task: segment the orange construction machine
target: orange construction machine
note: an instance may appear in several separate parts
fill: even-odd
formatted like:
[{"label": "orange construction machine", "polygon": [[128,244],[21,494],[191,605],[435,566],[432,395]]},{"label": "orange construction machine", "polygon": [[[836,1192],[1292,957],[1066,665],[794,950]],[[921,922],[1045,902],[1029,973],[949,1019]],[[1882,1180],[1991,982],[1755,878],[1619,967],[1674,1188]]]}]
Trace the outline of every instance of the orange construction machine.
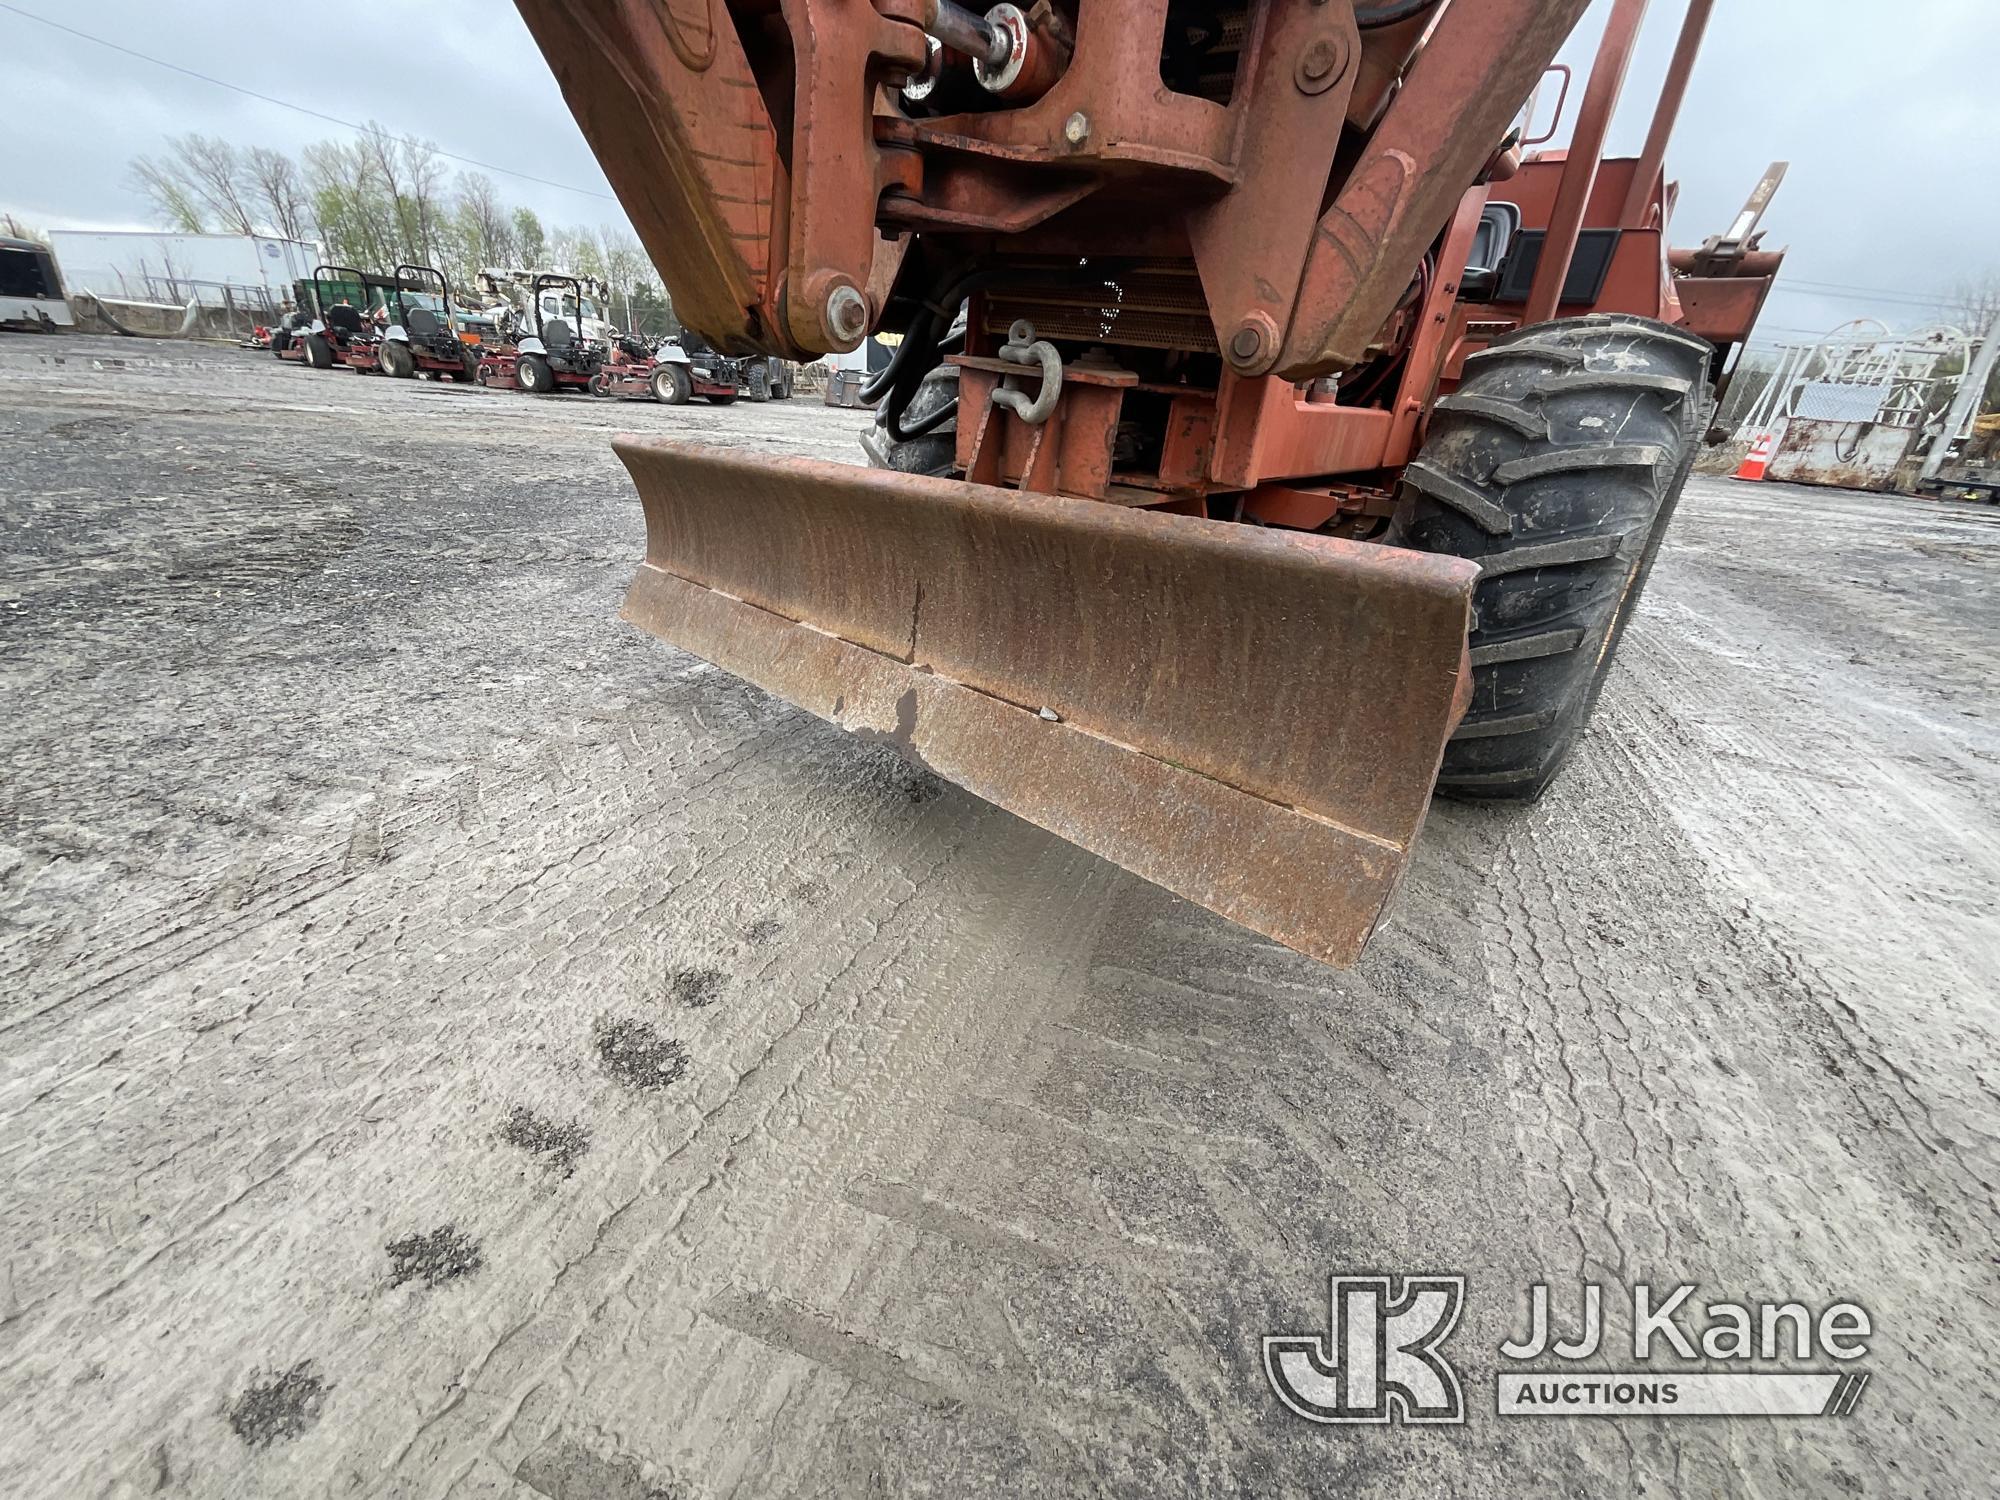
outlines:
[{"label": "orange construction machine", "polygon": [[627,619],[1234,920],[1335,964],[1355,959],[1390,901],[1435,787],[1463,797],[1534,798],[1581,734],[1700,441],[1730,355],[1749,333],[1778,267],[1743,224],[1692,252],[1670,251],[1664,154],[1713,0],[1692,0],[1642,155],[1601,159],[1646,0],[1616,0],[1564,151],[1533,149],[1523,107],[1541,87],[1587,0],[1051,0],[972,11],[945,0],[518,0],[519,8],[687,323],[721,351],[808,360],[889,329],[903,338],[871,386],[874,468],[752,456],[662,440],[619,443],[648,515],[649,550],[624,606]]}]

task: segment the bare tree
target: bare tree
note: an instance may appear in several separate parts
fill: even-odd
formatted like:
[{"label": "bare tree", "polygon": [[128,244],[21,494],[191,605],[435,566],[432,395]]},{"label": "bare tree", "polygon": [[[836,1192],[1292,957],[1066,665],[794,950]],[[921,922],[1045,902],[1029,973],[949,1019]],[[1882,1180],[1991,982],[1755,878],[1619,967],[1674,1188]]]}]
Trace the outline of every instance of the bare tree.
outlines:
[{"label": "bare tree", "polygon": [[459,173],[453,217],[454,240],[458,258],[457,279],[467,280],[478,268],[511,264],[516,254],[515,224],[491,179],[478,172]]},{"label": "bare tree", "polygon": [[463,171],[447,183],[445,159],[426,141],[396,135],[372,121],[356,138],[323,140],[306,147],[300,160],[267,145],[239,149],[220,139],[193,134],[170,138],[167,152],[132,160],[132,181],[172,228],[199,232],[215,226],[247,233],[265,228],[290,238],[319,237],[333,262],[380,274],[411,262],[437,266],[456,284],[465,285],[480,266],[522,264],[532,268],[555,267],[607,281],[628,322],[671,320],[657,275],[627,225],[547,230],[531,208],[510,208],[489,176]]},{"label": "bare tree", "polygon": [[546,257],[552,268],[573,273],[577,270],[578,251],[582,236],[575,229],[557,225],[548,232]]},{"label": "bare tree", "polygon": [[386,270],[404,259],[406,250],[414,240],[415,218],[405,182],[402,142],[377,122],[371,121],[355,145],[365,180],[382,194],[388,229],[386,253],[378,253],[375,265]]},{"label": "bare tree", "polygon": [[653,279],[653,267],[629,228],[617,225],[601,225],[598,232],[598,249],[604,276],[615,301],[623,301],[622,323],[629,331],[634,325],[632,298],[635,287]]},{"label": "bare tree", "polygon": [[[1982,276],[1962,279],[1954,285],[1947,302],[1948,316],[1973,339],[1983,339],[2000,324],[2000,271],[1989,271]],[[2000,409],[2000,367],[1994,368],[1983,396],[1982,410]]]},{"label": "bare tree", "polygon": [[171,163],[144,156],[134,157],[130,165],[129,182],[132,187],[148,200],[166,227],[180,232],[203,233],[208,226],[201,202]]},{"label": "bare tree", "polygon": [[243,160],[233,145],[220,138],[193,133],[168,139],[169,148],[194,193],[225,231],[246,234],[255,233],[254,215],[249,202],[249,188]]},{"label": "bare tree", "polygon": [[558,226],[550,231],[548,237],[548,257],[553,268],[578,276],[601,277],[606,273],[597,232],[582,227]]},{"label": "bare tree", "polygon": [[448,212],[444,162],[433,143],[405,137],[401,142],[404,176],[407,186],[411,232],[409,237],[416,261],[433,265],[442,258],[439,252],[440,230]]},{"label": "bare tree", "polygon": [[10,212],[0,215],[0,236],[32,242],[47,248],[50,243],[45,233],[25,223]]},{"label": "bare tree", "polygon": [[290,239],[306,239],[312,226],[311,206],[305,183],[298,166],[288,154],[270,147],[252,145],[244,155],[245,173],[252,200],[263,222],[277,234]]},{"label": "bare tree", "polygon": [[1950,319],[1976,338],[1993,326],[1996,317],[2000,317],[2000,271],[1989,271],[1982,276],[1963,278],[1954,285],[1947,297],[1945,305]]},{"label": "bare tree", "polygon": [[131,181],[171,229],[203,233],[213,226],[227,232],[251,234],[265,228],[290,238],[303,238],[312,226],[309,195],[296,163],[287,154],[270,147],[254,146],[242,151],[223,139],[192,133],[167,139],[167,151],[159,156],[138,156],[131,162]]},{"label": "bare tree", "polygon": [[393,260],[430,263],[436,258],[444,195],[445,167],[432,143],[396,136],[377,122],[370,121],[356,145],[374,183],[386,194],[395,227]]}]

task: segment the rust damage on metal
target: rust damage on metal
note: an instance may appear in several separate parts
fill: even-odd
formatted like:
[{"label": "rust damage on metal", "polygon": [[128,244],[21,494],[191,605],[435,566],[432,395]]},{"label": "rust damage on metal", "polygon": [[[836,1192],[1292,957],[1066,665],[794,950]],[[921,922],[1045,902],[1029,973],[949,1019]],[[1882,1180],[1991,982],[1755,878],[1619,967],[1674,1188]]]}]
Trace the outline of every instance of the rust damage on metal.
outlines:
[{"label": "rust damage on metal", "polygon": [[[1567,153],[1524,141],[1516,123],[1588,0],[1056,0],[979,7],[917,0],[517,0],[686,322],[723,350],[811,358],[880,330],[905,336],[880,384],[879,462],[899,451],[952,482],[631,442],[620,447],[647,504],[650,553],[626,604],[628,618],[1174,890],[1312,954],[1345,962],[1377,921],[1426,809],[1444,741],[1466,702],[1469,565],[1401,548],[1433,545],[1406,477],[1471,357],[1539,319],[1610,313],[1679,324],[1715,344],[1719,372],[1752,326],[1780,262],[1754,235],[1776,168],[1728,232],[1693,252],[1671,251],[1665,154],[1713,3],[1691,0],[1641,157],[1599,159],[1647,0],[1613,0]],[[1472,512],[1498,538],[1515,517],[1482,499]]]},{"label": "rust damage on metal", "polygon": [[[690,445],[627,438],[616,445],[646,504],[649,552],[624,605],[626,619],[848,729],[896,747],[973,792],[1218,912],[1329,962],[1352,962],[1381,916],[1428,806],[1428,778],[1407,768],[1436,765],[1461,707],[1464,644],[1474,566],[1460,560],[807,460],[772,462]],[[925,601],[913,643],[910,602],[920,581]],[[1300,638],[1317,643],[1305,662],[1292,649]]]}]

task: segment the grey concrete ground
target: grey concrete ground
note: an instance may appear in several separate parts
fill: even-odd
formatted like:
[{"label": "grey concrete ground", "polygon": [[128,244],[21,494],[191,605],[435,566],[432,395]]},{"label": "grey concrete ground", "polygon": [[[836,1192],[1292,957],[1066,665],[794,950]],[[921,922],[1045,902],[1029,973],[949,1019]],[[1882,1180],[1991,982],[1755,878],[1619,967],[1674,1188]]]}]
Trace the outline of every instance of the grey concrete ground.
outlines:
[{"label": "grey concrete ground", "polygon": [[[1995,1450],[1996,880],[2000,875],[1994,512],[1876,497],[1697,481],[1579,759],[1550,798],[1526,812],[1437,807],[1392,926],[1358,971],[1338,975],[1231,927],[614,621],[643,529],[606,439],[619,427],[853,460],[860,416],[799,402],[718,410],[543,400],[292,369],[244,352],[78,338],[0,341],[0,471],[5,477],[0,743],[0,1493],[25,1496],[1579,1495],[1944,1496],[1990,1492]],[[1875,1317],[1866,1400],[1848,1420],[1503,1419],[1492,1413],[1496,1352],[1537,1278],[1571,1307],[1577,1280],[1700,1282],[1705,1296],[1863,1301]],[[1333,1270],[1464,1273],[1468,1313],[1449,1346],[1472,1401],[1467,1425],[1444,1430],[1318,1428],[1283,1411],[1260,1373],[1260,1336],[1322,1327]]]}]

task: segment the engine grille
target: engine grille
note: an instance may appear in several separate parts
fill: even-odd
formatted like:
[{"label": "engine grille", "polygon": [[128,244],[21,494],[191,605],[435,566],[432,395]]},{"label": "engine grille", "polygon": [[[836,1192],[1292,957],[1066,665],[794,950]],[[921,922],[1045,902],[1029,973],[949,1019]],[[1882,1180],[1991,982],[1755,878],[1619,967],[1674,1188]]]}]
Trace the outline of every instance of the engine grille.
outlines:
[{"label": "engine grille", "polygon": [[1013,321],[1024,318],[1034,325],[1038,337],[1079,342],[1216,353],[1218,346],[1196,270],[1190,262],[1146,261],[1120,264],[1114,268],[1080,268],[1075,283],[1052,285],[1046,283],[998,284],[987,291],[983,327],[1003,338]]}]

